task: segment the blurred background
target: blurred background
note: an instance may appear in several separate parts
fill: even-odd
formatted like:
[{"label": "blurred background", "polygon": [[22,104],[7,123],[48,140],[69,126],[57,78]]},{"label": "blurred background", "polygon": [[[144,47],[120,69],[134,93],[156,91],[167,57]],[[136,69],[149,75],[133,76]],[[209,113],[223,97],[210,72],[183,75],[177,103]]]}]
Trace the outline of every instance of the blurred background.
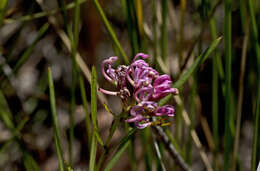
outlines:
[{"label": "blurred background", "polygon": [[[66,163],[72,158],[74,170],[88,170],[90,153],[89,134],[86,124],[86,115],[90,115],[90,89],[91,67],[96,65],[98,84],[105,89],[115,89],[101,76],[101,61],[111,56],[118,56],[119,60],[116,65],[126,63],[125,56],[130,62],[137,52],[143,52],[150,55],[149,63],[161,72],[169,74],[174,82],[180,78],[183,74],[216,38],[222,37],[220,44],[214,52],[198,68],[180,90],[181,103],[171,98],[170,103],[175,105],[176,116],[170,119],[171,124],[169,129],[183,157],[193,170],[207,170],[200,154],[202,148],[214,170],[224,170],[225,142],[225,110],[226,92],[225,81],[227,74],[225,54],[227,50],[224,31],[225,21],[225,0],[132,0],[100,0],[98,6],[97,1],[87,0],[0,0],[0,164],[0,170],[59,170],[58,161],[53,134],[52,116],[50,107],[47,68],[51,68],[54,82],[58,125],[60,130],[60,137]],[[259,70],[257,54],[255,50],[255,44],[259,44],[260,35],[255,33],[260,27],[260,1],[255,0],[233,0],[230,6],[231,18],[231,64],[230,119],[228,124],[230,140],[230,170],[250,170],[252,166],[252,156],[256,156],[256,163],[259,162],[260,143],[254,135],[259,129],[259,118],[255,119],[259,110],[258,104]],[[148,143],[152,138],[150,128],[146,130],[138,131],[132,140],[131,148],[123,154],[112,170],[162,170],[154,152],[152,143]],[[112,112],[117,114],[121,113],[121,103],[119,97],[111,97],[98,94],[98,115],[99,133],[104,142],[108,134],[114,117],[104,108],[104,102]],[[166,150],[162,150],[166,170],[180,170]],[[110,145],[117,144],[126,133],[123,121],[116,130]],[[190,130],[195,130],[202,145],[201,150],[194,142],[190,134]],[[71,115],[74,121],[72,151],[69,147]],[[191,122],[190,127],[186,125],[182,117],[182,111],[187,112]],[[83,105],[81,87],[84,83],[87,103]],[[97,161],[103,151],[100,146],[97,151]],[[254,12],[250,15],[249,1],[253,4]],[[105,157],[104,167],[113,155]],[[255,25],[251,24],[252,20],[252,14],[255,18]],[[75,9],[77,2],[80,9]],[[160,148],[164,149],[163,144],[159,144]],[[79,15],[77,23],[77,10]],[[130,155],[132,150],[134,154]]]}]

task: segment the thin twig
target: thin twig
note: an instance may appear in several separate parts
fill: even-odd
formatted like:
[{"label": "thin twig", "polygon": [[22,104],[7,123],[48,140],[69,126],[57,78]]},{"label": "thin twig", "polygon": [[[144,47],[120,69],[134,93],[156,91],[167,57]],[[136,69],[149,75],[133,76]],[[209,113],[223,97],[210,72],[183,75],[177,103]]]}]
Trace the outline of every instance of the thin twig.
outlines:
[{"label": "thin twig", "polygon": [[154,145],[156,153],[161,165],[163,171],[166,171],[166,168],[163,162],[161,153],[159,147],[158,143],[154,135],[155,134],[151,134],[153,135]]},{"label": "thin twig", "polygon": [[171,155],[176,162],[182,169],[186,171],[190,171],[191,170],[179,153],[177,151],[173,145],[170,140],[161,127],[157,126],[153,126],[152,129],[155,133],[155,134],[159,136],[168,150]]}]

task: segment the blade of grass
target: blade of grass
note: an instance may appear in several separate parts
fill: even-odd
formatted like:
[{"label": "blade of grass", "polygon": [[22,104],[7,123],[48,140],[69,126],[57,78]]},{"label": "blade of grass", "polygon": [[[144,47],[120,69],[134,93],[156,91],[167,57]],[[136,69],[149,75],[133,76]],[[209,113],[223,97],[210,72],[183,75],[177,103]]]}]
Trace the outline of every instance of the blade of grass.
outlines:
[{"label": "blade of grass", "polygon": [[225,125],[224,142],[225,146],[224,151],[224,170],[227,171],[230,169],[230,156],[232,141],[230,128],[231,116],[231,106],[230,108],[231,102],[231,70],[232,72],[231,65],[231,60],[232,56],[231,49],[231,25],[232,21],[231,16],[231,0],[225,0],[225,8],[224,27],[224,35],[225,55]]},{"label": "blade of grass", "polygon": [[[129,160],[131,171],[136,171],[137,167],[136,162],[137,164],[137,161],[135,155],[134,146],[135,142],[135,138],[133,135],[133,138],[129,139],[130,145],[129,143],[128,150],[128,154],[129,158],[130,162]],[[129,126],[126,122],[125,124],[125,131],[128,132],[129,128]]]},{"label": "blade of grass", "polygon": [[152,15],[153,19],[152,17],[153,27],[153,36],[154,34],[153,39],[154,39],[153,50],[154,56],[153,63],[155,64],[155,68],[158,69],[158,67],[159,67],[157,62],[158,52],[158,48],[159,44],[158,40],[157,27],[158,22],[157,24],[156,6],[156,1],[154,0],[152,0],[152,9],[153,17]]},{"label": "blade of grass", "polygon": [[18,70],[22,65],[30,56],[33,51],[33,49],[34,49],[36,45],[43,36],[47,31],[50,25],[48,24],[50,23],[45,23],[40,29],[38,32],[37,36],[36,37],[33,41],[31,45],[27,48],[20,58],[16,64],[13,68],[13,73],[16,73]]},{"label": "blade of grass", "polygon": [[145,153],[144,156],[145,163],[146,167],[146,170],[152,170],[152,164],[151,164],[153,161],[154,156],[153,153],[153,149],[151,144],[147,144],[147,142],[150,142],[151,138],[151,133],[150,129],[145,129],[141,131],[141,136],[142,144],[144,148]]},{"label": "blade of grass", "polygon": [[181,11],[180,24],[179,33],[180,31],[179,35],[178,46],[179,62],[181,64],[183,57],[183,46],[184,30],[184,19],[186,11],[186,0],[181,0]]},{"label": "blade of grass", "polygon": [[108,147],[110,144],[112,138],[121,121],[122,117],[124,113],[121,113],[119,116],[114,119],[110,128],[109,134],[106,140],[105,144],[105,148],[104,148],[98,161],[97,168],[97,170],[100,170],[102,163],[105,158],[105,154],[106,155],[108,151]]},{"label": "blade of grass", "polygon": [[95,169],[96,151],[97,153],[97,140],[95,134],[92,134],[91,145],[90,157],[89,166],[89,171],[94,171]]},{"label": "blade of grass", "polygon": [[80,87],[81,97],[82,101],[85,114],[85,124],[88,140],[88,145],[90,148],[91,140],[91,136],[90,119],[88,107],[88,103],[87,100],[85,87],[83,77],[81,73],[79,76],[79,81]]},{"label": "blade of grass", "polygon": [[97,78],[95,66],[92,66],[92,70],[91,85],[91,109],[92,123],[94,131],[98,130],[97,113],[97,103],[96,99],[97,93]]},{"label": "blade of grass", "polygon": [[52,76],[52,73],[50,68],[48,68],[48,75],[49,89],[50,101],[52,117],[53,121],[53,125],[54,137],[57,153],[58,156],[59,166],[60,171],[64,171],[65,170],[63,161],[63,152],[61,146],[60,139],[60,135],[58,127],[58,123],[57,119],[56,108],[55,96],[54,87]]},{"label": "blade of grass", "polygon": [[8,146],[15,138],[20,132],[23,128],[25,124],[26,124],[29,119],[27,116],[25,119],[24,119],[20,122],[19,123],[17,127],[13,132],[13,134],[11,138],[10,138],[1,146],[0,151],[0,155],[6,150]]},{"label": "blade of grass", "polygon": [[124,15],[125,15],[126,21],[128,32],[128,33],[130,40],[131,47],[132,51],[132,55],[135,55],[138,51],[138,43],[137,32],[134,25],[135,25],[135,23],[133,15],[133,1],[123,0],[121,0],[122,7]]},{"label": "blade of grass", "polygon": [[[219,52],[216,49],[214,52],[212,67],[212,115],[213,125],[212,123],[213,131],[213,135],[215,147],[214,152],[214,166],[216,169],[217,165],[217,156],[219,140],[218,125],[219,124],[218,120],[218,86],[219,82],[218,71],[218,60],[221,60]],[[211,35],[213,40],[215,40],[217,37],[217,29],[215,20],[215,16],[212,16],[209,22],[210,26]],[[215,0],[210,2],[212,5],[210,6],[214,6],[215,2]],[[209,14],[209,9],[207,13]],[[219,67],[222,68],[222,67],[223,66]]]},{"label": "blade of grass", "polygon": [[251,171],[256,170],[257,164],[257,163],[259,160],[259,153],[258,155],[259,149],[259,134],[260,110],[260,66],[260,50],[258,30],[256,22],[256,15],[254,7],[255,7],[255,3],[251,0],[248,0],[248,4],[250,17],[251,20],[250,20],[252,32],[253,44],[255,52],[257,64],[257,86],[256,103],[255,116],[254,114],[255,119],[254,128],[253,145],[252,154],[251,167]]},{"label": "blade of grass", "polygon": [[72,31],[68,22],[69,21],[67,12],[66,7],[66,1],[64,0],[60,0],[57,2],[59,2],[61,7],[63,19],[64,19],[64,24],[66,32],[71,41],[72,41],[73,37],[73,35]]},{"label": "blade of grass", "polygon": [[10,110],[8,106],[8,104],[6,100],[4,95],[0,89],[0,115],[1,119],[5,124],[8,129],[12,130],[14,129],[14,125],[12,121],[12,116]]},{"label": "blade of grass", "polygon": [[103,170],[107,171],[110,171],[120,158],[124,152],[128,147],[130,145],[130,141],[127,141],[127,142],[123,144],[123,145],[119,147],[119,149],[107,165],[105,169]]},{"label": "blade of grass", "polygon": [[94,3],[104,23],[114,43],[117,47],[122,56],[125,63],[128,64],[129,64],[129,60],[121,45],[118,40],[114,31],[112,28],[112,26],[110,25],[108,20],[105,14],[98,1],[99,0],[94,0]]},{"label": "blade of grass", "polygon": [[5,14],[7,8],[8,2],[8,0],[1,0],[0,3],[0,27],[2,25]]},{"label": "blade of grass", "polygon": [[[11,24],[17,22],[21,22],[30,21],[36,19],[37,19],[48,16],[54,15],[61,11],[61,10],[62,9],[58,8],[56,9],[55,9],[48,11],[45,12],[45,11],[32,14],[19,17],[15,18],[8,18],[3,20],[3,23],[6,24]],[[65,8],[65,10],[69,10],[75,7],[75,2],[70,2],[72,3],[67,4]],[[79,0],[79,4],[81,4],[87,1],[88,0]]]},{"label": "blade of grass", "polygon": [[138,0],[135,0],[136,8],[136,13],[138,28],[140,36],[143,37],[144,32],[143,27],[143,11],[142,7],[143,9],[142,1]]},{"label": "blade of grass", "polygon": [[[75,0],[75,11],[74,15],[73,32],[73,37],[71,38],[72,60],[72,76],[71,91],[71,95],[70,112],[70,120],[69,139],[69,164],[72,168],[73,166],[73,150],[74,132],[74,119],[75,101],[75,96],[77,80],[77,74],[78,76],[77,69],[76,57],[78,42],[79,23],[80,11],[79,0]],[[69,29],[69,26],[67,26],[68,28],[66,29]]]},{"label": "blade of grass", "polygon": [[161,34],[161,56],[164,61],[166,61],[167,53],[167,41],[168,36],[167,19],[168,9],[168,5],[167,0],[162,0],[162,17]]},{"label": "blade of grass", "polygon": [[90,156],[89,169],[90,171],[94,171],[96,164],[95,164],[97,148],[97,142],[96,133],[98,129],[97,116],[97,98],[96,100],[97,92],[97,78],[95,66],[92,66],[92,70],[91,85],[91,113],[92,119],[93,131],[94,133],[92,134],[91,149]]},{"label": "blade of grass", "polygon": [[[203,54],[202,54],[198,57],[197,58],[189,69],[182,74],[178,80],[174,83],[172,87],[179,88],[181,88],[183,85],[189,78],[199,67],[214,50],[215,50],[221,39],[221,37],[218,38],[212,42],[210,46],[205,50]],[[167,103],[168,101],[172,96],[173,95],[169,95],[159,101],[159,105],[163,105]]]},{"label": "blade of grass", "polygon": [[31,170],[35,171],[39,171],[40,169],[38,165],[34,159],[28,152],[24,151],[23,154],[23,158],[22,156],[24,163],[24,164],[26,171],[33,171]]}]

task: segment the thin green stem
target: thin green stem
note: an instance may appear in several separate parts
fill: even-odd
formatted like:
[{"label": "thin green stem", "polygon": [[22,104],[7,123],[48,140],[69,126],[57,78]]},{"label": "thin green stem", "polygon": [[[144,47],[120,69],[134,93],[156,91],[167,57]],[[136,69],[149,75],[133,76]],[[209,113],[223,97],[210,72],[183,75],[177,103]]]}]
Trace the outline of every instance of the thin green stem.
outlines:
[{"label": "thin green stem", "polygon": [[162,0],[162,18],[161,35],[161,56],[164,61],[166,60],[167,54],[167,44],[168,36],[167,19],[168,9],[168,5],[167,0]]},{"label": "thin green stem", "polygon": [[258,32],[255,15],[256,14],[254,8],[254,3],[252,0],[248,0],[248,3],[251,25],[252,32],[253,44],[255,52],[257,64],[257,74],[256,101],[256,106],[254,118],[255,118],[254,129],[253,145],[251,165],[251,171],[256,170],[257,164],[257,163],[259,160],[259,153],[258,155],[259,149],[259,134],[260,110],[260,66],[260,50],[258,36],[259,33]]},{"label": "thin green stem", "polygon": [[224,141],[225,145],[224,154],[224,170],[227,171],[230,169],[230,156],[232,141],[231,136],[230,125],[232,112],[231,114],[231,71],[232,73],[231,64],[231,60],[232,56],[231,49],[231,25],[232,21],[231,12],[231,0],[225,0],[225,8],[224,27],[224,35],[225,55],[225,130]]},{"label": "thin green stem", "polygon": [[54,88],[52,76],[51,70],[52,69],[48,68],[48,75],[49,89],[50,101],[52,117],[53,121],[53,125],[54,137],[56,148],[58,156],[59,166],[60,171],[64,171],[65,170],[63,161],[63,152],[61,147],[60,138],[60,133],[59,133],[57,117],[56,110],[56,106],[55,97]]}]

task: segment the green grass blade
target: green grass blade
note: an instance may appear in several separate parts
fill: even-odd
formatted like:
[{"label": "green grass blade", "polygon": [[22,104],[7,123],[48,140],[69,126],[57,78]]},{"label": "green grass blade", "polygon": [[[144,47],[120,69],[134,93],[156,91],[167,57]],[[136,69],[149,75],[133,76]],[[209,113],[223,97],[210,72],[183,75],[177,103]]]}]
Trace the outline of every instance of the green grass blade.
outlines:
[{"label": "green grass blade", "polygon": [[10,110],[8,106],[8,104],[6,100],[4,95],[0,89],[0,115],[1,121],[2,119],[4,123],[8,129],[12,130],[14,129],[14,125],[12,121],[12,116]]},{"label": "green grass blade", "polygon": [[113,157],[109,162],[104,170],[106,171],[110,171],[120,158],[121,157],[123,153],[127,148],[130,144],[130,141],[127,141],[127,142],[123,144],[123,145],[119,147],[119,149]]},{"label": "green grass blade", "polygon": [[259,134],[260,110],[260,66],[260,48],[258,36],[258,30],[256,20],[256,13],[254,7],[255,7],[254,3],[255,4],[252,0],[248,0],[248,4],[250,17],[251,21],[251,26],[252,32],[253,44],[255,52],[257,64],[257,84],[256,105],[255,113],[254,117],[255,119],[254,130],[253,145],[252,154],[251,167],[251,171],[256,170],[257,164],[257,163],[259,160],[259,155],[258,153],[260,149],[259,148]]},{"label": "green grass blade", "polygon": [[231,66],[231,60],[232,56],[231,51],[231,21],[232,23],[231,16],[231,0],[225,0],[225,8],[224,27],[224,35],[225,55],[225,104],[225,127],[224,142],[225,146],[224,153],[224,170],[227,171],[230,169],[230,162],[231,142],[232,141],[231,136],[230,125],[232,112],[231,114]]},{"label": "green grass blade", "polygon": [[126,19],[127,28],[130,41],[132,51],[132,55],[135,55],[138,51],[138,44],[137,33],[135,29],[134,24],[135,23],[133,17],[132,18],[133,12],[133,1],[123,0],[121,0],[121,3],[124,15]]},{"label": "green grass blade", "polygon": [[40,169],[37,163],[31,155],[27,152],[23,152],[23,160],[26,171],[40,171]]},{"label": "green grass blade", "polygon": [[193,65],[182,75],[181,75],[179,80],[176,81],[173,85],[173,87],[179,88],[182,87],[182,86],[194,72],[194,71],[198,69],[199,67],[214,50],[215,50],[221,39],[221,37],[218,38],[212,42],[212,43],[208,49],[194,61]]},{"label": "green grass blade", "polygon": [[97,97],[97,78],[95,66],[92,66],[92,70],[91,85],[91,109],[92,123],[94,131],[98,130],[97,113],[97,100],[96,95]]},{"label": "green grass blade", "polygon": [[8,0],[1,0],[0,3],[0,27],[2,25],[3,21],[7,6],[8,2]]},{"label": "green grass blade", "polygon": [[83,77],[81,73],[79,76],[79,81],[80,87],[81,97],[82,101],[85,114],[85,124],[88,140],[88,144],[90,148],[91,141],[91,137],[90,118],[88,107],[88,103],[87,100],[85,87]]},{"label": "green grass blade", "polygon": [[97,170],[100,170],[100,168],[104,159],[105,159],[105,156],[108,150],[108,148],[107,148],[110,144],[113,136],[120,123],[121,119],[120,115],[119,117],[115,118],[110,128],[109,134],[106,140],[105,145],[106,148],[103,148],[103,150],[100,157],[98,161],[97,168]]},{"label": "green grass blade", "polygon": [[25,124],[26,124],[29,119],[27,116],[26,118],[21,121],[18,125],[17,127],[13,132],[13,134],[11,138],[10,138],[1,146],[0,151],[0,155],[6,150],[8,146],[15,138],[20,132],[23,128]]},{"label": "green grass blade", "polygon": [[161,35],[162,35],[161,38],[161,56],[164,61],[166,60],[167,54],[167,41],[168,36],[167,19],[168,9],[168,5],[167,0],[162,0],[162,18]]},{"label": "green grass blade", "polygon": [[[66,32],[68,35],[68,36],[70,39],[72,41],[73,37],[73,34],[68,21],[69,21],[67,12],[66,7],[66,1],[64,0],[59,0],[59,2],[61,6],[62,13],[65,27]],[[72,43],[73,43],[73,42],[70,42]]]},{"label": "green grass blade", "polygon": [[257,167],[258,162],[259,164],[259,158],[258,160],[259,154],[258,155],[259,151],[259,132],[260,126],[259,128],[260,116],[260,93],[258,90],[258,93],[256,101],[255,117],[254,130],[253,141],[252,152],[251,167],[251,171],[255,171]]},{"label": "green grass blade", "polygon": [[[73,151],[72,146],[73,148],[74,134],[74,119],[75,101],[75,97],[77,77],[78,73],[77,72],[76,53],[77,53],[78,39],[79,25],[80,11],[79,0],[75,0],[75,11],[74,15],[73,32],[73,37],[71,38],[72,60],[72,76],[71,95],[70,114],[70,118],[69,143],[69,164],[72,168],[73,166],[73,161],[72,157]],[[66,27],[68,27],[67,29],[69,30],[69,26]]]},{"label": "green grass blade", "polygon": [[13,71],[15,74],[22,65],[30,56],[33,51],[33,49],[34,49],[36,45],[42,37],[47,31],[50,25],[49,23],[45,23],[40,29],[36,37],[33,41],[32,43],[26,50],[20,58],[16,64],[13,68]]},{"label": "green grass blade", "polygon": [[[6,24],[10,24],[15,22],[19,22],[30,21],[35,19],[39,19],[40,18],[49,16],[54,15],[61,11],[61,9],[59,8],[56,9],[48,11],[45,12],[45,11],[32,14],[19,17],[15,18],[8,18],[3,20],[3,23]],[[66,5],[65,9],[68,10],[69,10],[75,7],[75,2],[72,2],[67,5]],[[87,1],[85,0],[80,0],[79,3],[80,4],[84,3],[85,2]]]},{"label": "green grass blade", "polygon": [[110,25],[108,20],[105,14],[98,1],[99,0],[94,0],[95,5],[105,25],[105,26],[107,29],[114,43],[119,50],[119,51],[121,54],[125,63],[128,64],[129,64],[129,60],[121,45],[118,40],[114,31],[112,28],[112,26]]},{"label": "green grass blade", "polygon": [[[219,81],[218,68],[222,68],[222,64],[220,67],[217,65],[220,65],[218,61],[218,60],[222,60],[221,59],[219,52],[216,50],[215,49],[214,53],[212,65],[212,115],[213,125],[212,123],[213,131],[213,136],[215,145],[214,154],[214,167],[217,167],[217,156],[219,140],[219,134],[218,127],[219,123],[218,110],[218,87]],[[213,15],[209,22],[211,35],[213,40],[215,40],[217,37],[217,30],[215,18]],[[209,3],[213,4],[210,6],[214,6],[215,2],[216,1],[212,1]],[[210,11],[209,10],[208,8],[208,14]]]},{"label": "green grass blade", "polygon": [[90,171],[94,171],[96,163],[95,160],[96,160],[97,144],[97,139],[96,132],[98,131],[97,114],[97,84],[97,78],[95,66],[92,67],[91,85],[91,113],[92,119],[93,131],[94,133],[92,134],[91,149],[90,156],[89,169]]},{"label": "green grass blade", "polygon": [[94,171],[95,169],[96,151],[97,153],[97,142],[96,135],[94,134],[92,134],[91,145],[90,157],[89,166],[89,171]]},{"label": "green grass blade", "polygon": [[153,49],[154,61],[153,61],[155,65],[155,66],[157,70],[159,66],[157,62],[158,53],[158,49],[159,43],[158,41],[157,26],[158,23],[157,22],[156,5],[156,1],[154,0],[152,0],[152,10],[153,16],[152,20],[153,24],[153,33],[154,37],[153,35],[154,40],[153,45]]},{"label": "green grass blade", "polygon": [[[221,39],[221,37],[220,37],[213,41],[209,48],[206,49],[204,53],[199,56],[194,62],[190,68],[182,74],[178,80],[173,84],[173,87],[177,88],[181,88],[183,85],[190,77],[199,67],[214,50],[215,50]],[[159,101],[159,105],[163,105],[167,103],[168,101],[172,96],[173,95],[169,95]]]},{"label": "green grass blade", "polygon": [[51,110],[53,122],[54,138],[57,152],[59,164],[59,167],[60,171],[64,171],[63,154],[62,147],[61,149],[60,136],[58,126],[57,116],[56,111],[56,104],[55,99],[54,86],[52,76],[51,70],[52,69],[48,68],[48,74],[49,90],[50,100]]}]

